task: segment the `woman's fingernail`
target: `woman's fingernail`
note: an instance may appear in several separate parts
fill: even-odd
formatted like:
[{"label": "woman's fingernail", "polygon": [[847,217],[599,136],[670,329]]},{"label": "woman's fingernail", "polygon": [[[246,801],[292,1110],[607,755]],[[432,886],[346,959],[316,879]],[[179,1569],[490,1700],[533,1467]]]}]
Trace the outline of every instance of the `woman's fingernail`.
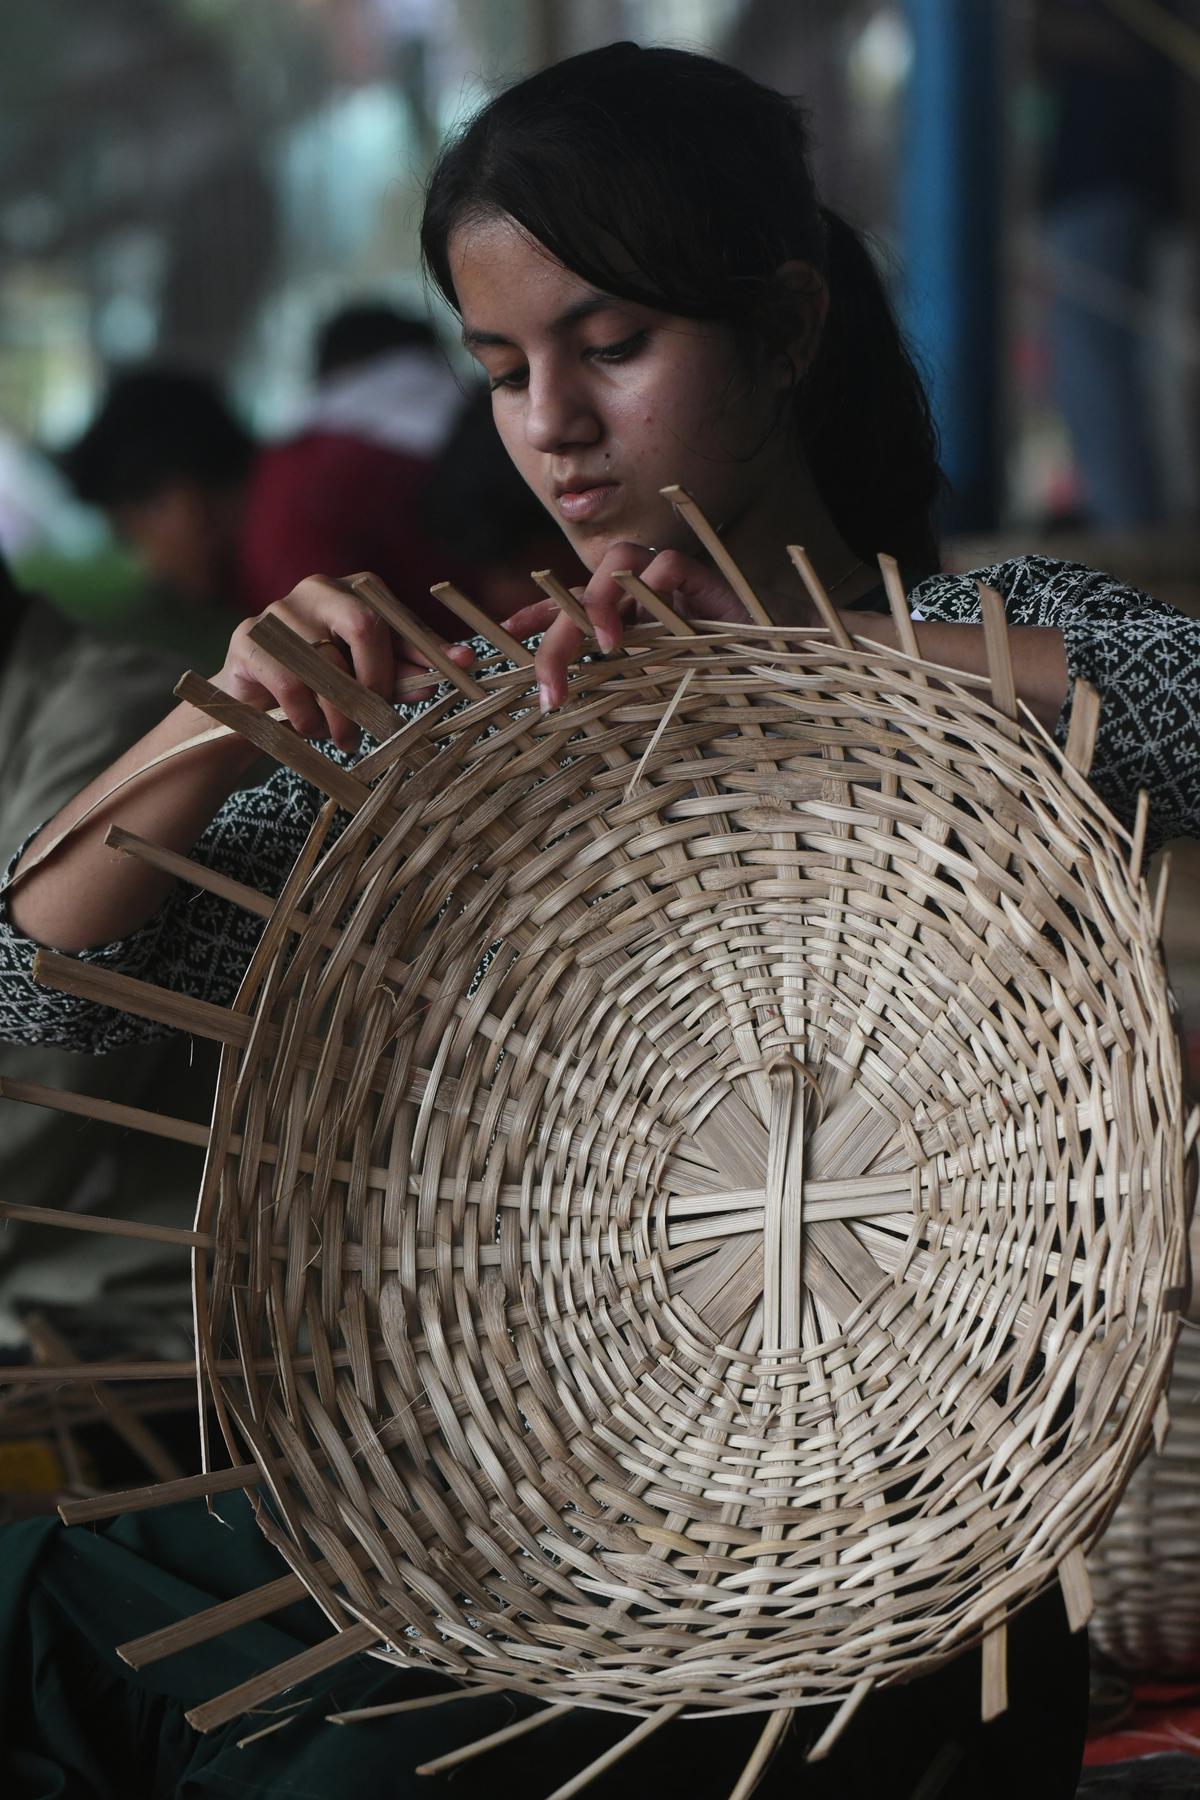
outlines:
[{"label": "woman's fingernail", "polygon": [[618,635],[611,627],[596,625],[596,637],[598,645],[602,652],[609,653],[616,649],[619,641]]},{"label": "woman's fingernail", "polygon": [[545,714],[553,710],[553,701],[550,688],[546,683],[538,682],[538,698],[540,711]]}]

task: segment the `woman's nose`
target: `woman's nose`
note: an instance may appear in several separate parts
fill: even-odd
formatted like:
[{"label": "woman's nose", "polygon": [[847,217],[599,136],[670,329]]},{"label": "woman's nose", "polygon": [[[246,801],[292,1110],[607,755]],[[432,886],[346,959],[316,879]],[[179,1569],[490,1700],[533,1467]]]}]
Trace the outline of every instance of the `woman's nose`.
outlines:
[{"label": "woman's nose", "polygon": [[555,453],[568,446],[595,444],[602,434],[602,422],[581,385],[574,383],[562,369],[551,368],[538,373],[531,370],[525,424],[527,440],[532,447],[544,453]]}]

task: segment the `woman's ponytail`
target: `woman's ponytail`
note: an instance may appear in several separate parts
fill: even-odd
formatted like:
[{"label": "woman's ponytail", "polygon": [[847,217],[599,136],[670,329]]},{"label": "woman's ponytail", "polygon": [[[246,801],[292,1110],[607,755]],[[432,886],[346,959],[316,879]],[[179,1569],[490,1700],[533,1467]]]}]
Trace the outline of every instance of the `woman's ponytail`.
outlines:
[{"label": "woman's ponytail", "polygon": [[824,275],[831,301],[819,349],[797,390],[797,419],[801,442],[819,492],[842,536],[866,560],[885,550],[907,570],[926,574],[939,568],[939,553],[932,512],[941,487],[936,430],[924,386],[905,343],[875,262],[860,234],[832,209],[821,207],[826,233]]}]

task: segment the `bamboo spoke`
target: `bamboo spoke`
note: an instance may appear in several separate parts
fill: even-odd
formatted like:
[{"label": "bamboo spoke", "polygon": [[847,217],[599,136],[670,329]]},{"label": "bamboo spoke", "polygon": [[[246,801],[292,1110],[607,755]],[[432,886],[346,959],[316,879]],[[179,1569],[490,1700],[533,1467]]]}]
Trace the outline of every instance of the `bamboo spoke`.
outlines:
[{"label": "bamboo spoke", "polygon": [[251,640],[374,737],[383,741],[399,728],[400,722],[393,706],[323,655],[276,616],[268,612],[261,616],[248,630]]},{"label": "bamboo spoke", "polygon": [[468,1744],[418,1766],[416,1772],[422,1776],[434,1775],[455,1767],[554,1722],[575,1709],[567,1704],[551,1704],[539,1712],[531,1714]]},{"label": "bamboo spoke", "polygon": [[214,1730],[298,1684],[326,1671],[380,1643],[380,1633],[368,1624],[357,1624],[302,1652],[271,1669],[251,1678],[212,1700],[190,1709],[185,1716],[194,1729],[203,1734]]}]

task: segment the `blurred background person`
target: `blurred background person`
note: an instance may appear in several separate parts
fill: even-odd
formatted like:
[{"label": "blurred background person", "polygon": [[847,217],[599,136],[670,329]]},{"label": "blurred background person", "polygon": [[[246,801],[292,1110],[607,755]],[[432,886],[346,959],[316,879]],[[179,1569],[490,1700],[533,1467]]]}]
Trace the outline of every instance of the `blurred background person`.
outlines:
[{"label": "blurred background person", "polygon": [[[175,659],[136,646],[102,642],[16,584],[0,558],[0,869],[6,869],[46,812],[103,769],[159,716],[177,673]],[[48,1313],[81,1356],[148,1351],[187,1355],[190,1321],[188,1268],[176,1250],[123,1238],[93,1236],[8,1221],[0,1227],[0,1359],[25,1353],[24,1317],[34,1308]],[[192,1216],[200,1164],[194,1148],[0,1097],[0,1197],[26,1205],[98,1212],[155,1224],[186,1225]],[[129,1044],[108,1061],[49,1048],[18,1051],[0,1044],[0,1077],[72,1090],[199,1120],[209,1108],[216,1065],[211,1046],[182,1041],[154,1046]]]},{"label": "blurred background person", "polygon": [[[1051,288],[1049,351],[1053,391],[1067,427],[1080,482],[1079,520],[1109,531],[1155,524],[1168,514],[1163,435],[1156,422],[1153,359],[1163,353],[1155,331],[1157,258],[1164,232],[1181,220],[1183,148],[1179,70],[1162,49],[1105,0],[1039,0],[1034,9],[1033,55],[1043,120],[1040,188]],[[1174,10],[1156,0],[1156,15],[1170,19]]]},{"label": "blurred background person", "polygon": [[446,543],[435,549],[423,518],[425,486],[433,460],[443,448],[464,403],[464,393],[428,322],[379,301],[349,304],[327,320],[317,336],[314,357],[315,391],[293,435],[260,453],[248,485],[238,555],[239,594],[249,611],[259,611],[315,572],[339,577],[370,569],[416,613],[450,636],[459,636],[458,623],[429,597],[429,586],[442,579],[469,579],[469,566]]},{"label": "blurred background person", "polygon": [[116,374],[88,430],[56,459],[79,500],[103,512],[115,536],[131,550],[143,577],[142,589],[122,620],[123,634],[182,653],[188,661],[210,663],[237,617],[250,610],[239,571],[247,489],[258,451],[213,378],[183,368],[149,367]]},{"label": "blurred background person", "polygon": [[58,459],[79,500],[103,510],[115,535],[133,550],[147,583],[136,611],[125,622],[125,629],[185,648],[198,641],[222,653],[231,613],[254,614],[315,572],[340,577],[370,569],[434,627],[454,633],[453,619],[428,596],[434,581],[468,577],[468,565],[444,547],[435,552],[422,518],[425,478],[464,404],[463,392],[428,323],[378,303],[339,310],[321,330],[315,348],[315,391],[294,432],[276,444],[257,445],[212,377],[188,370],[155,366],[117,373],[90,427]]}]

